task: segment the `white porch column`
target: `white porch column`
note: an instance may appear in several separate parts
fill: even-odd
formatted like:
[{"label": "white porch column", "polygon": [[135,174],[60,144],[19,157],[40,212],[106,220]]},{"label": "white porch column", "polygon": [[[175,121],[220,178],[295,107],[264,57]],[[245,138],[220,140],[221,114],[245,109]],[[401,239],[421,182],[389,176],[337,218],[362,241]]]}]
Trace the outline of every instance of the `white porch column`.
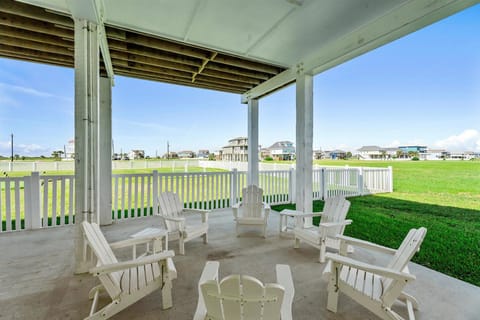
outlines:
[{"label": "white porch column", "polygon": [[98,165],[98,131],[99,123],[98,119],[99,113],[99,50],[97,28],[95,24],[81,19],[74,19],[75,45],[75,213],[76,217],[75,240],[75,258],[76,264],[75,273],[88,272],[88,265],[84,256],[84,241],[81,226],[82,221],[86,220],[94,222],[100,222],[96,211],[98,203],[98,177],[97,173]]},{"label": "white porch column", "polygon": [[258,185],[259,181],[259,172],[258,149],[259,144],[258,142],[259,138],[258,129],[259,116],[258,115],[258,99],[250,99],[248,102],[248,166],[247,181],[247,185]]},{"label": "white porch column", "polygon": [[99,156],[98,176],[99,182],[99,200],[97,209],[101,225],[107,225],[112,223],[112,138],[112,121],[111,98],[111,84],[112,82],[110,78],[102,77],[100,79],[100,87],[99,134],[98,154]]},{"label": "white porch column", "polygon": [[312,158],[313,142],[313,76],[305,74],[298,74],[296,80],[296,165],[296,209],[310,214],[312,211],[312,172],[313,162]]}]

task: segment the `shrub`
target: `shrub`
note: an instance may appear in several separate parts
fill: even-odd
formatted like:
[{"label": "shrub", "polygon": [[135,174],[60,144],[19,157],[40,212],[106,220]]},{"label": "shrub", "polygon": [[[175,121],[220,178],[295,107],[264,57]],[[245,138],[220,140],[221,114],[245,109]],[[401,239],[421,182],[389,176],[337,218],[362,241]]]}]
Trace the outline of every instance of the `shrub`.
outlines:
[{"label": "shrub", "polygon": [[273,161],[273,158],[271,157],[266,157],[265,156],[264,161]]},{"label": "shrub", "polygon": [[410,160],[415,161],[419,161],[419,158],[415,156],[416,157],[414,157]]}]

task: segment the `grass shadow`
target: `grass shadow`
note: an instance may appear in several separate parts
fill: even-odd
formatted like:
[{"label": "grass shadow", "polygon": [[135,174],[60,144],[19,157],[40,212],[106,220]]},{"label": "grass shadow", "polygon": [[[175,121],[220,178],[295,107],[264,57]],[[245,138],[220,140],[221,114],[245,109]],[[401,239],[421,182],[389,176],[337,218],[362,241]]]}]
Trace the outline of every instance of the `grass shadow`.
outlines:
[{"label": "grass shadow", "polygon": [[[351,202],[351,207],[347,216],[353,223],[346,227],[345,235],[366,240],[389,247],[397,249],[410,228],[426,227],[428,231],[420,251],[414,256],[413,261],[432,269],[476,285],[480,286],[480,217],[480,210],[467,209],[429,204],[391,198],[379,195],[356,197],[348,198]],[[323,207],[323,201],[314,201],[314,212],[321,211]],[[287,208],[295,208],[294,204],[289,205],[273,206],[271,208],[278,211]]]}]

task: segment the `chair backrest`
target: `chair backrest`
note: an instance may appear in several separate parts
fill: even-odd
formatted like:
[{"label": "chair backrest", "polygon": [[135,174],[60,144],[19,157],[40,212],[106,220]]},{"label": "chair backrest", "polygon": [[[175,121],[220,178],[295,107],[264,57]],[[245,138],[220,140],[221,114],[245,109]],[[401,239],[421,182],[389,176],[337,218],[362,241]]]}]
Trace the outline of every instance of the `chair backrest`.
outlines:
[{"label": "chair backrest", "polygon": [[214,280],[209,280],[200,285],[202,294],[207,311],[207,315],[206,319],[219,319],[226,320],[230,319],[241,320],[243,319],[276,320],[280,319],[280,312],[285,292],[284,288],[278,284],[268,284],[264,285],[257,279],[253,277],[241,275],[232,275],[226,277],[219,283]]},{"label": "chair backrest", "polygon": [[[164,192],[159,195],[158,201],[159,200],[160,211],[160,215],[170,217],[174,217],[174,218],[182,216],[182,212],[184,208],[183,204],[180,200],[179,196],[175,193],[171,192]],[[164,220],[165,226],[167,230],[171,232],[173,231],[177,231],[178,227],[177,224],[167,220]]]},{"label": "chair backrest", "polygon": [[[348,211],[350,207],[350,202],[343,197],[335,197],[331,198],[326,198],[323,213],[320,223],[337,222],[343,222],[346,218]],[[334,237],[338,234],[343,234],[345,226],[337,226],[339,227],[328,228],[327,235],[329,237]]]},{"label": "chair backrest", "polygon": [[[97,223],[90,223],[87,221],[83,221],[82,226],[85,238],[97,259],[97,266],[117,263],[118,261]],[[116,272],[112,272],[106,275],[102,275],[100,278],[110,296],[114,297],[121,292],[120,283],[122,272],[118,271]]]},{"label": "chair backrest", "polygon": [[[411,229],[406,236],[387,266],[387,268],[392,269],[398,271],[403,271],[416,252],[418,252],[427,232],[427,228],[422,227],[418,229]],[[384,292],[388,292],[389,287],[391,286],[393,282],[392,279],[383,279]]]},{"label": "chair backrest", "polygon": [[242,201],[243,213],[242,213],[244,217],[252,217],[257,218],[262,217],[263,201],[263,189],[262,189],[255,185],[250,185],[242,189]]}]

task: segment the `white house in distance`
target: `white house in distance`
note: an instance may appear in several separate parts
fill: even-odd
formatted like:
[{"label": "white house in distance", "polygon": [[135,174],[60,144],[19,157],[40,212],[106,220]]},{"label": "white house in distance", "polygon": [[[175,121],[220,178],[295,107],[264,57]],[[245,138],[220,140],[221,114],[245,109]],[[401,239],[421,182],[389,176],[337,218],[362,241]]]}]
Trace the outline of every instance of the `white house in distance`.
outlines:
[{"label": "white house in distance", "polygon": [[271,157],[275,160],[293,160],[295,157],[295,146],[294,148],[293,142],[287,141],[279,141],[277,142],[276,142],[271,146],[267,148],[269,150]]},{"label": "white house in distance", "polygon": [[222,148],[222,160],[227,161],[248,161],[248,137],[238,137],[228,141],[228,145]]},{"label": "white house in distance", "polygon": [[129,154],[128,155],[129,159],[134,160],[139,159],[143,159],[145,158],[145,154],[144,150],[131,150]]},{"label": "white house in distance", "polygon": [[73,139],[69,140],[67,145],[65,147],[65,158],[68,159],[74,159],[75,157],[75,141],[76,140]]},{"label": "white house in distance", "polygon": [[401,149],[397,148],[390,148],[375,146],[364,146],[357,150],[358,151],[358,155],[361,160],[382,160],[395,158],[399,155],[399,151],[401,151]]}]

